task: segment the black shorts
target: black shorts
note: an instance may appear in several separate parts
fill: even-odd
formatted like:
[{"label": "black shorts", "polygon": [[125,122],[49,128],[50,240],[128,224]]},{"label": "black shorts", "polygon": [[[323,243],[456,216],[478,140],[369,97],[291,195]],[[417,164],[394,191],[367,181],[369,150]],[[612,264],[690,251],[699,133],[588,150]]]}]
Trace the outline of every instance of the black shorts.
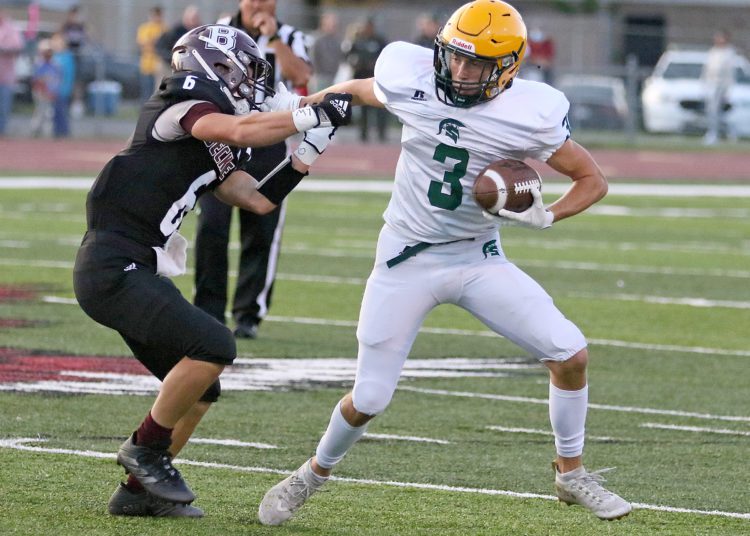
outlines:
[{"label": "black shorts", "polygon": [[[160,380],[184,357],[225,365],[230,365],[236,356],[235,338],[227,327],[186,300],[174,284],[167,278],[157,275],[155,254],[152,249],[110,232],[88,231],[77,254],[74,272],[74,286],[76,298],[86,314],[99,323],[118,331],[141,363]],[[218,397],[218,385],[211,388]]]}]

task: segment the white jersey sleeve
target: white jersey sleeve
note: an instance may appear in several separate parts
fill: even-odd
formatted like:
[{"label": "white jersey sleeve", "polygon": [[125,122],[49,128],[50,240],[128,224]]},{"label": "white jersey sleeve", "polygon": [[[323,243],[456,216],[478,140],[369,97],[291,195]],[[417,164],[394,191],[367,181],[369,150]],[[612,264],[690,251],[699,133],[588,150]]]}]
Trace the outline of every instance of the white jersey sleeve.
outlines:
[{"label": "white jersey sleeve", "polygon": [[571,132],[568,117],[569,103],[567,98],[560,92],[546,85],[547,93],[543,106],[539,106],[538,117],[538,127],[532,132],[528,140],[528,145],[525,149],[528,157],[545,162],[571,136]]},{"label": "white jersey sleeve", "polygon": [[[387,45],[382,51],[376,63],[374,74],[375,81],[374,88],[375,94],[379,101],[385,105],[389,110],[394,111],[403,109],[404,97],[410,97],[416,92],[413,88],[418,87],[419,74],[423,71],[420,67],[424,67],[425,59],[424,49],[410,43],[402,42],[395,42]],[[413,65],[413,69],[404,69],[403,65]]]}]

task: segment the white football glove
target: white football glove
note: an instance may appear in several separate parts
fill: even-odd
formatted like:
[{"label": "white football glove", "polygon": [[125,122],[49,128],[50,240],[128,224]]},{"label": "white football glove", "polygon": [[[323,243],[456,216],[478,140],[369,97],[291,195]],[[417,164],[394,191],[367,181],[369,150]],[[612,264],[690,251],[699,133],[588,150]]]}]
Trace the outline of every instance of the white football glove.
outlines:
[{"label": "white football glove", "polygon": [[286,111],[293,111],[299,108],[302,97],[288,90],[283,82],[278,82],[275,95],[271,97],[267,97],[260,106],[260,110],[265,112]]},{"label": "white football glove", "polygon": [[483,210],[484,217],[502,225],[515,225],[535,229],[545,229],[551,226],[554,220],[554,214],[544,207],[541,192],[537,187],[531,187],[530,190],[534,199],[532,206],[528,209],[519,213],[503,209],[499,210],[496,215]]},{"label": "white football glove", "polygon": [[332,139],[336,130],[336,127],[320,127],[305,131],[304,138],[293,154],[303,163],[309,166],[313,164],[316,159],[323,153]]}]

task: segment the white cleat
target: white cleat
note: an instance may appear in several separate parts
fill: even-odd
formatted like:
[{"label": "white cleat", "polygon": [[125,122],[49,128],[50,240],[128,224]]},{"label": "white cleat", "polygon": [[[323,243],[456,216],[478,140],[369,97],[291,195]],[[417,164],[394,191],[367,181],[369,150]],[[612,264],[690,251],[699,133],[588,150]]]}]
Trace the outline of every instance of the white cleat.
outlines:
[{"label": "white cleat", "polygon": [[628,515],[632,509],[632,505],[616,494],[604,488],[602,484],[605,480],[601,474],[609,469],[592,472],[587,472],[582,466],[568,473],[562,474],[558,472],[557,465],[553,462],[556,476],[555,483],[556,492],[559,500],[569,505],[578,504],[590,510],[599,518],[605,520],[616,520]]},{"label": "white cleat", "polygon": [[258,517],[262,525],[279,525],[290,519],[302,506],[312,494],[319,490],[327,479],[314,474],[310,465],[312,460],[308,460],[299,469],[270,489],[265,495],[259,506]]}]

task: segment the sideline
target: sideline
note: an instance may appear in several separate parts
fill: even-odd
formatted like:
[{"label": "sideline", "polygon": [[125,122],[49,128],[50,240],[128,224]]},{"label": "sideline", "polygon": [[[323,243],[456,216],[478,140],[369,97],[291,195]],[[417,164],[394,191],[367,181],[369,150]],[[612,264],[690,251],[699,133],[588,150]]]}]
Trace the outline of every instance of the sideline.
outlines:
[{"label": "sideline", "polygon": [[[750,186],[736,185],[656,184],[643,183],[610,183],[608,195],[663,197],[750,197]],[[305,179],[295,190],[311,192],[346,192],[391,193],[393,182],[380,180],[337,180]],[[0,189],[60,189],[89,190],[94,178],[79,177],[67,178],[31,177],[8,177],[0,178]],[[570,183],[554,182],[546,182],[543,187],[544,192],[558,195],[566,192]]]}]

